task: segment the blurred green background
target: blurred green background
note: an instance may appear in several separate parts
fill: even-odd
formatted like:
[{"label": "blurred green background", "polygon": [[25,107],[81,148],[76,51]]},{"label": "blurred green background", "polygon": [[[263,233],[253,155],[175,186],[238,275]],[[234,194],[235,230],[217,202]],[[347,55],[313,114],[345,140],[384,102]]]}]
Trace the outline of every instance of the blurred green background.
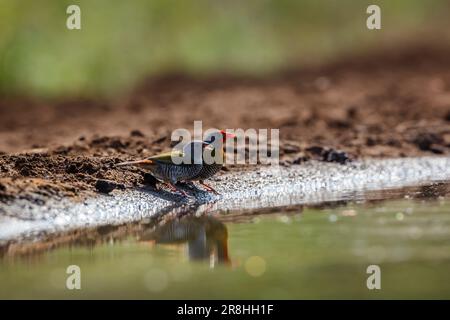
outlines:
[{"label": "blurred green background", "polygon": [[[448,0],[388,0],[384,1],[366,0],[226,0],[130,0],[67,0],[0,0],[0,93],[52,96],[71,95],[106,95],[130,89],[141,77],[176,71],[200,74],[225,72],[235,74],[264,74],[300,65],[323,62],[349,53],[366,52],[378,47],[423,39],[425,33],[433,35],[439,40],[447,32],[450,13],[450,5]],[[372,3],[382,7],[382,31],[369,31],[366,27],[366,7]],[[66,26],[66,7],[74,3],[81,7],[82,30],[68,30]]]}]

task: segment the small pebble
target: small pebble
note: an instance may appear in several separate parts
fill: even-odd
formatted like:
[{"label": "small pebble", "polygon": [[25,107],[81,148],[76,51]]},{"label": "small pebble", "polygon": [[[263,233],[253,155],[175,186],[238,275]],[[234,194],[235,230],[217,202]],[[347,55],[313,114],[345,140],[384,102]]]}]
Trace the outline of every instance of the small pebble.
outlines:
[{"label": "small pebble", "polygon": [[139,130],[133,130],[130,132],[130,136],[135,137],[144,137],[145,135]]},{"label": "small pebble", "polygon": [[121,186],[114,182],[106,180],[100,179],[96,181],[95,188],[96,188],[98,192],[108,194],[117,188],[121,188]]}]

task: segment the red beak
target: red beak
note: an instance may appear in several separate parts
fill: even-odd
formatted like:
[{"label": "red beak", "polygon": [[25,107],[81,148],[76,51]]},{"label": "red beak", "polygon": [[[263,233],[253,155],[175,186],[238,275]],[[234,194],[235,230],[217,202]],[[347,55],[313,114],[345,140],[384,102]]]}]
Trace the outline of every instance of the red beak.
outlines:
[{"label": "red beak", "polygon": [[229,133],[223,130],[220,131],[223,136],[223,137],[224,140],[234,138],[237,136],[235,134]]}]

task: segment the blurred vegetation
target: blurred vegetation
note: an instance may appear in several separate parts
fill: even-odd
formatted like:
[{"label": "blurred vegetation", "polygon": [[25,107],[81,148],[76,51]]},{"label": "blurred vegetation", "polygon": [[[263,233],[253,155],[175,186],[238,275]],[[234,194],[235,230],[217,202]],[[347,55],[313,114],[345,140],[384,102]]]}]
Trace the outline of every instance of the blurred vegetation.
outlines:
[{"label": "blurred vegetation", "polygon": [[[145,75],[176,71],[195,73],[225,72],[230,73],[259,74],[316,61],[320,62],[349,52],[369,50],[382,44],[394,43],[407,34],[414,36],[433,25],[438,30],[445,29],[450,13],[449,1],[443,0],[396,0],[392,1],[360,0],[242,0],[129,0],[0,0],[0,91],[4,93],[22,93],[44,95],[75,95],[106,94],[127,89]],[[382,31],[368,31],[364,25],[367,17],[366,9],[369,4],[379,4],[382,9]],[[71,3],[81,6],[82,30],[67,30],[66,25],[66,9]]]}]

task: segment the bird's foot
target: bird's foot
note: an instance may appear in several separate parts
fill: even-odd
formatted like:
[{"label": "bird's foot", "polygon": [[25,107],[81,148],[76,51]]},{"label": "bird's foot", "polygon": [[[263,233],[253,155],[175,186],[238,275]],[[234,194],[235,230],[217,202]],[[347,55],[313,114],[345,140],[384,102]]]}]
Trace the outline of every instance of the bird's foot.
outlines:
[{"label": "bird's foot", "polygon": [[183,190],[179,188],[175,185],[171,183],[167,183],[168,186],[172,191],[181,193],[184,196],[188,198],[191,198],[191,196]]},{"label": "bird's foot", "polygon": [[220,195],[220,193],[215,190],[215,189],[210,186],[206,184],[202,181],[199,181],[200,184],[205,187],[206,190],[213,193],[217,195]]}]

